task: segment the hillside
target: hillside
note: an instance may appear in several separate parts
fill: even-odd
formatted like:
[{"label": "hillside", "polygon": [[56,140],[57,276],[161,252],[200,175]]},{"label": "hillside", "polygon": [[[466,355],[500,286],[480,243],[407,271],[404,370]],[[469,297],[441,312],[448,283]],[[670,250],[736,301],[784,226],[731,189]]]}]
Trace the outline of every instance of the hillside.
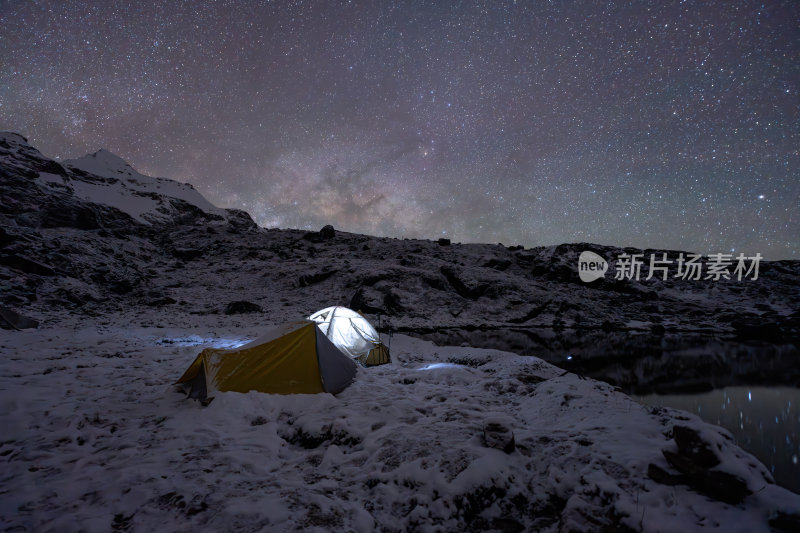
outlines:
[{"label": "hillside", "polygon": [[[100,316],[122,309],[138,309],[167,323],[183,323],[198,315],[222,314],[230,302],[247,301],[262,307],[260,319],[267,323],[304,315],[329,305],[345,305],[362,311],[388,330],[413,334],[441,343],[500,348],[533,355],[631,389],[719,386],[707,376],[730,376],[729,382],[800,384],[800,371],[795,363],[800,332],[800,261],[761,261],[758,280],[676,280],[676,264],[671,264],[669,280],[647,279],[648,265],[643,266],[641,281],[612,279],[617,257],[622,253],[677,257],[678,251],[624,249],[581,243],[527,249],[499,244],[440,244],[435,241],[381,238],[336,231],[324,236],[317,232],[259,228],[244,211],[217,209],[188,184],[143,176],[113,154],[103,151],[61,164],[42,155],[18,135],[5,133],[0,138],[0,276],[2,304],[46,321],[66,310]],[[607,278],[587,284],[578,279],[577,255],[588,248],[605,258],[610,264]],[[712,341],[725,356],[690,365],[674,363]],[[654,352],[675,354],[671,361],[651,360]],[[771,360],[771,365],[754,364],[753,355]],[[691,369],[711,365],[713,372],[695,372]],[[636,361],[649,357],[645,372]]]},{"label": "hillside", "polygon": [[[680,410],[642,407],[619,389],[710,386],[720,379],[798,384],[797,358],[800,261],[763,262],[758,280],[600,280],[586,285],[577,277],[577,255],[589,248],[607,259],[613,273],[619,253],[639,251],[580,243],[538,248],[379,238],[333,230],[311,231],[260,228],[242,211],[216,208],[189,185],[142,175],[108,151],[60,163],[42,155],[18,134],[0,133],[0,317],[7,330],[0,330],[0,455],[6,464],[0,480],[0,527],[20,531],[278,530],[283,531],[692,531],[696,530],[793,531],[800,525],[800,496],[777,485],[767,468],[735,444],[729,432]],[[337,396],[219,392],[207,408],[174,392],[171,386],[201,348],[242,345],[266,327],[338,303],[362,310],[382,330],[394,357],[391,365],[360,370],[353,384]],[[14,329],[12,311],[39,322],[39,327]],[[697,352],[693,343],[719,343],[720,351]]]}]

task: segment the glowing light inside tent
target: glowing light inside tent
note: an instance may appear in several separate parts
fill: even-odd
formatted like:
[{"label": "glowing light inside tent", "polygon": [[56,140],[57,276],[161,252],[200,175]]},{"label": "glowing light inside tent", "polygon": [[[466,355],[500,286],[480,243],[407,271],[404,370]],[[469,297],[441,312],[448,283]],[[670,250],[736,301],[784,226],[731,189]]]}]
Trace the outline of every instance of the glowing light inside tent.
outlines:
[{"label": "glowing light inside tent", "polygon": [[353,358],[365,357],[380,341],[379,334],[364,316],[353,310],[339,306],[334,306],[323,309],[312,314],[307,318],[317,323],[321,331],[332,341],[335,346],[348,355]]}]

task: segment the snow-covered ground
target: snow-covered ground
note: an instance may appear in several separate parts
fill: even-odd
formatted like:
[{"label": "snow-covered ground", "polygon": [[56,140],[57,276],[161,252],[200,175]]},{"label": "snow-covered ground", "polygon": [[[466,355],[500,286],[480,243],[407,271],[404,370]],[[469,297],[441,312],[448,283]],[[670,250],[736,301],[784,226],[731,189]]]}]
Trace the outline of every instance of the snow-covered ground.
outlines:
[{"label": "snow-covered ground", "polygon": [[[141,314],[101,319],[69,317],[35,331],[0,331],[0,461],[0,527],[16,531],[460,531],[591,531],[605,527],[641,531],[768,531],[768,520],[779,512],[800,513],[800,497],[772,483],[763,465],[734,445],[725,431],[682,411],[647,409],[606,384],[567,373],[537,358],[469,347],[439,347],[418,339],[395,334],[391,344],[393,363],[360,371],[354,383],[339,396],[220,393],[207,408],[174,391],[171,384],[204,346],[233,346],[253,338],[266,326],[254,317],[196,317],[193,323],[180,328],[167,316],[149,316],[164,327],[143,327]],[[669,433],[675,424],[694,428],[712,445],[722,462],[717,468],[744,478],[751,493],[737,506],[716,501],[683,485],[667,486],[648,478],[648,464],[671,470],[661,450],[678,450]],[[511,453],[487,446],[484,430],[491,422],[513,431],[516,447]]]}]

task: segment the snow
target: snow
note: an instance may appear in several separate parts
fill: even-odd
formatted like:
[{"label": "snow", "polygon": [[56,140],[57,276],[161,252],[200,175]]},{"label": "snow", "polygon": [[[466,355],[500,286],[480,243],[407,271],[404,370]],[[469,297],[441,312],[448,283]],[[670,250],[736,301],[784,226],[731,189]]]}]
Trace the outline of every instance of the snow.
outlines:
[{"label": "snow", "polygon": [[[644,407],[609,385],[566,372],[530,355],[562,341],[561,326],[616,327],[599,345],[657,323],[678,330],[734,331],[719,319],[719,305],[729,313],[758,308],[791,311],[798,296],[792,270],[764,272],[763,285],[629,283],[623,293],[570,283],[581,244],[516,251],[493,245],[440,245],[430,241],[378,238],[341,232],[325,243],[308,241],[303,231],[217,226],[200,216],[187,225],[169,214],[177,200],[225,217],[188,185],[142,175],[106,150],[66,163],[67,170],[47,159],[17,135],[0,133],[3,168],[16,177],[6,185],[12,196],[31,197],[10,220],[9,247],[59,272],[51,277],[3,266],[3,288],[23,313],[42,321],[39,331],[0,331],[0,495],[0,528],[10,530],[50,531],[167,530],[383,531],[474,530],[584,531],[597,529],[649,531],[765,531],[776,512],[800,513],[800,497],[774,484],[764,466],[735,445],[727,432],[683,411]],[[397,334],[390,342],[393,364],[360,370],[354,383],[338,396],[219,393],[207,408],[174,392],[172,385],[202,349],[242,346],[263,335],[273,324],[301,318],[322,307],[351,301],[384,314],[385,325],[433,335],[467,331],[497,343],[510,323],[535,329],[541,342],[522,344],[526,357],[497,350],[442,346]],[[661,451],[677,449],[670,431],[677,424],[694,428],[721,458],[720,469],[743,478],[752,492],[739,506],[714,501],[682,484],[667,487],[648,478],[649,464],[671,471]],[[121,209],[158,231],[84,231],[36,209],[42,203],[71,207],[69,195]],[[263,314],[225,315],[226,303],[241,300],[261,305]],[[504,453],[488,429],[495,425],[514,437],[514,451]],[[310,286],[303,280],[331,270],[336,274]],[[643,363],[641,373],[657,373]]]},{"label": "snow", "polygon": [[[218,317],[197,317],[195,324],[175,324],[168,316],[150,317],[162,327],[133,326],[140,317],[121,315],[92,322],[72,317],[37,331],[0,332],[0,415],[5,429],[0,454],[6,462],[0,481],[0,526],[41,531],[104,531],[126,525],[133,530],[277,530],[284,531],[463,530],[464,523],[492,523],[511,516],[527,530],[596,529],[596,519],[645,531],[767,531],[767,516],[779,509],[800,510],[800,497],[771,483],[763,466],[731,442],[726,432],[682,411],[647,409],[606,384],[569,374],[537,358],[468,347],[442,347],[397,334],[391,342],[393,364],[360,370],[354,383],[341,394],[287,395],[220,393],[207,408],[174,392],[171,385],[203,347],[241,344],[269,328],[254,319],[225,326]],[[683,486],[667,487],[646,478],[649,462],[668,469],[660,450],[675,446],[666,435],[674,423],[693,426],[721,450],[724,469],[745,478],[753,492],[740,507],[715,502]],[[484,446],[483,429],[488,422],[506,424],[514,433],[517,449],[510,454]]]},{"label": "snow", "polygon": [[[189,184],[175,181],[170,179],[150,177],[139,173],[125,161],[107,150],[99,151],[77,159],[70,159],[63,162],[67,167],[80,170],[102,179],[69,180],[75,195],[85,200],[114,207],[129,214],[135,219],[146,224],[167,219],[163,210],[163,200],[159,196],[181,200],[199,208],[207,213],[224,216],[226,211],[212,204]],[[45,181],[53,179],[46,176]]]}]

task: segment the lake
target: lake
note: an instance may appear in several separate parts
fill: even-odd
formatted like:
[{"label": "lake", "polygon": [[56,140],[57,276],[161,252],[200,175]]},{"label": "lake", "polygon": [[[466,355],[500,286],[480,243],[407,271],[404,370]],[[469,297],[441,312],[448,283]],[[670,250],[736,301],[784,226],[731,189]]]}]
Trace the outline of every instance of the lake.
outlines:
[{"label": "lake", "polygon": [[777,483],[800,494],[800,389],[787,387],[760,387],[734,386],[695,394],[685,394],[633,396],[640,402],[650,406],[671,407],[695,413],[705,421],[727,428],[741,447],[751,453],[770,469]]}]

